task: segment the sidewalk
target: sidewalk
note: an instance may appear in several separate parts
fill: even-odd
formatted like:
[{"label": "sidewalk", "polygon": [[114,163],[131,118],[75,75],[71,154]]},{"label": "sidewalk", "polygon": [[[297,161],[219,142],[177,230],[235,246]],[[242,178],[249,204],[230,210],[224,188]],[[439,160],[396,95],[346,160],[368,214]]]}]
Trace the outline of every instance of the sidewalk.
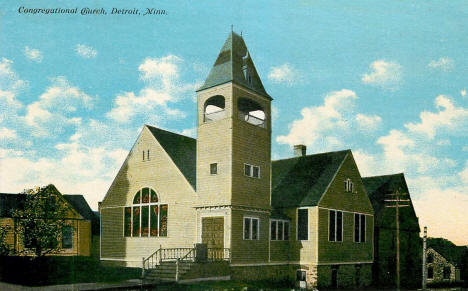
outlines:
[{"label": "sidewalk", "polygon": [[105,290],[110,289],[133,288],[140,288],[142,281],[139,279],[134,279],[123,282],[115,283],[84,283],[72,284],[54,285],[35,287],[31,287],[0,282],[0,290],[4,291],[17,290],[22,290],[26,291],[33,290],[35,291],[44,290],[60,291],[65,290]]}]

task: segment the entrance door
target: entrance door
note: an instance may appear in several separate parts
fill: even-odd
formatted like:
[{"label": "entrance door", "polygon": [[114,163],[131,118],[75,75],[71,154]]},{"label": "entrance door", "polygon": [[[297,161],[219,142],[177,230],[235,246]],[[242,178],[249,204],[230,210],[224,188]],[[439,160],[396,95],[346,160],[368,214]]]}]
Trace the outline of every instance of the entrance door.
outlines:
[{"label": "entrance door", "polygon": [[206,217],[202,219],[202,243],[207,245],[208,248],[220,248],[220,249],[224,248],[224,217]]}]

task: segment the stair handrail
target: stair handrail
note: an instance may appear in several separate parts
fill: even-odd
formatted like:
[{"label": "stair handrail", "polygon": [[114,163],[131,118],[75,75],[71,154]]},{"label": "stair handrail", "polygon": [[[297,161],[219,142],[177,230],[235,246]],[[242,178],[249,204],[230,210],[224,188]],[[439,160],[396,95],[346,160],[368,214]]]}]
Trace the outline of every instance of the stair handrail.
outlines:
[{"label": "stair handrail", "polygon": [[[160,248],[157,250],[145,259],[143,256],[142,263],[142,278],[144,278],[145,274],[145,269],[149,269],[150,269],[150,262],[151,264],[151,268],[154,268],[155,265],[159,265],[157,264],[160,263],[161,259],[161,256],[162,248]],[[159,256],[159,262],[158,259],[158,254]],[[146,264],[148,267],[146,268]]]},{"label": "stair handrail", "polygon": [[195,256],[196,249],[195,248],[191,248],[193,249],[189,249],[191,250],[181,258],[177,260],[184,262],[183,261],[187,260],[187,258],[191,255],[192,255],[191,260],[192,261],[194,260]]}]

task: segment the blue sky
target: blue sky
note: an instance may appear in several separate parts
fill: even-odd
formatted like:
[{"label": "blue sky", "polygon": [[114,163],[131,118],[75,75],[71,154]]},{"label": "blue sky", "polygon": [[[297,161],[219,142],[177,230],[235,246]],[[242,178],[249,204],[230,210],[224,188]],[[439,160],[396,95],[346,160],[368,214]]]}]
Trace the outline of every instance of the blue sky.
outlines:
[{"label": "blue sky", "polygon": [[[404,172],[422,225],[429,225],[429,235],[446,237],[458,244],[468,244],[468,221],[465,212],[468,207],[468,95],[468,60],[464,54],[468,49],[468,6],[462,1],[388,1],[378,4],[374,1],[240,1],[140,1],[133,6],[126,1],[33,1],[7,1],[0,5],[0,192],[17,192],[32,186],[53,183],[64,193],[83,193],[93,209],[104,195],[142,127],[146,123],[196,137],[196,90],[203,82],[231,28],[242,33],[267,92],[273,97],[273,159],[292,156],[291,146],[300,143],[308,145],[308,154],[351,148],[362,175],[367,176]],[[29,8],[106,8],[108,15],[69,15],[19,14],[17,9],[22,6]],[[112,8],[138,8],[143,14],[147,8],[165,9],[168,15],[110,15]]]}]

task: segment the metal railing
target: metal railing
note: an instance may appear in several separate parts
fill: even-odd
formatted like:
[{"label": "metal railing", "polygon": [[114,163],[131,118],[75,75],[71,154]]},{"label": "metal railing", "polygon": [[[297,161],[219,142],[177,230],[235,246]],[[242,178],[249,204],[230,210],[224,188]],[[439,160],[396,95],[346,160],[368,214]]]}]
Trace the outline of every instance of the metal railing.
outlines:
[{"label": "metal railing", "polygon": [[219,120],[223,118],[225,114],[225,110],[220,110],[218,111],[207,113],[204,114],[204,120],[205,122],[209,122]]},{"label": "metal railing", "polygon": [[239,119],[242,120],[246,121],[246,122],[259,127],[266,128],[266,124],[265,120],[254,116],[244,112],[240,111],[239,112]]}]

